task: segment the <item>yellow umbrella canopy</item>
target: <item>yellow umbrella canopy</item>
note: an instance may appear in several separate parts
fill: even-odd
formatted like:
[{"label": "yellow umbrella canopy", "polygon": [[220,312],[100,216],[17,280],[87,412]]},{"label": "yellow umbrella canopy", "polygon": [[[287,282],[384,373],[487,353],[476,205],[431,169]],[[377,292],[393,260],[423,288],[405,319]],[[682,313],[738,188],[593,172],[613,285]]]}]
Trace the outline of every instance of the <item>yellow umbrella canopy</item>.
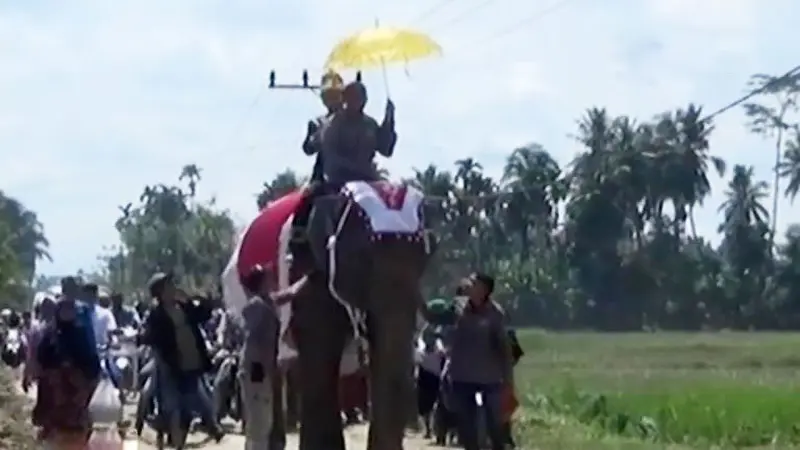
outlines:
[{"label": "yellow umbrella canopy", "polygon": [[344,69],[364,69],[382,67],[389,63],[404,62],[440,55],[442,50],[438,43],[426,34],[407,29],[384,27],[374,27],[362,31],[345,39],[335,46],[329,56],[325,65],[327,69],[339,70]]}]

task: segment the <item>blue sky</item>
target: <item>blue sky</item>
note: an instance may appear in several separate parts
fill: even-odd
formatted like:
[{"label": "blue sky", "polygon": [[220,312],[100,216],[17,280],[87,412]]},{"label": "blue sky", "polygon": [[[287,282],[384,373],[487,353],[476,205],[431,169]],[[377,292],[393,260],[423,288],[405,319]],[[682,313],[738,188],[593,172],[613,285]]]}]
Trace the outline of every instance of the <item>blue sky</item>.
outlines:
[{"label": "blue sky", "polygon": [[[476,155],[490,173],[497,174],[509,149],[535,140],[566,164],[580,148],[568,137],[581,113],[592,105],[643,117],[696,100],[712,111],[742,93],[749,74],[756,72],[781,73],[800,62],[798,47],[800,3],[788,0],[720,0],[621,0],[591,1],[449,0],[431,14],[424,13],[439,0],[382,1],[366,0],[272,2],[261,0],[141,0],[48,2],[40,0],[4,0],[0,6],[0,186],[38,212],[51,241],[54,262],[42,264],[43,273],[62,273],[95,266],[98,253],[117,240],[113,225],[119,205],[137,198],[144,184],[174,179],[182,165],[193,162],[204,168],[200,196],[214,196],[243,223],[255,214],[254,195],[261,183],[286,167],[304,171],[313,163],[298,150],[307,118],[321,110],[318,101],[308,93],[265,91],[268,70],[276,69],[280,78],[296,80],[305,67],[316,77],[329,49],[340,38],[379,19],[382,23],[411,26],[430,33],[444,46],[444,57],[410,66],[410,78],[402,69],[390,70],[391,94],[397,105],[400,142],[393,159],[381,162],[397,174],[432,162],[445,167],[458,158]],[[747,132],[739,109],[719,118],[712,142],[714,152],[730,161],[754,165],[759,176],[768,179],[772,156],[769,143]],[[698,223],[704,235],[715,235],[723,185],[715,179],[716,192],[699,214]],[[372,110],[381,115],[385,94],[379,74],[368,73]],[[784,201],[781,225],[800,219]],[[561,7],[546,16],[539,14],[557,4]]]}]

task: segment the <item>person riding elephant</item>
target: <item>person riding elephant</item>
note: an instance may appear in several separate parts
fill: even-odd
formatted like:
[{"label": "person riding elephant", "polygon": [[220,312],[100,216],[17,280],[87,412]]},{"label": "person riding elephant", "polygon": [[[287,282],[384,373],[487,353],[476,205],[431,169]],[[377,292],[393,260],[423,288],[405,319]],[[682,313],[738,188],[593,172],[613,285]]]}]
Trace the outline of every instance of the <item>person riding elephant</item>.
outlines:
[{"label": "person riding elephant", "polygon": [[[432,253],[424,232],[424,219],[420,212],[424,194],[412,187],[380,180],[373,164],[375,153],[392,156],[396,139],[392,104],[387,105],[387,116],[382,126],[364,113],[366,90],[361,83],[351,83],[344,90],[345,108],[328,119],[319,131],[323,161],[324,186],[311,194],[306,244],[292,249],[291,265],[308,267],[293,286],[291,327],[298,354],[297,367],[302,391],[301,408],[300,450],[344,449],[338,394],[341,357],[346,343],[351,339],[365,334],[369,342],[370,427],[367,448],[374,450],[401,448],[406,424],[413,407],[413,357],[411,348],[422,298],[418,284]],[[370,209],[356,199],[372,198],[371,205],[400,216],[388,229],[370,226]]]},{"label": "person riding elephant", "polygon": [[339,188],[348,181],[371,181],[379,179],[374,160],[376,152],[388,158],[392,156],[397,139],[395,128],[395,107],[391,100],[387,101],[384,119],[381,124],[363,111],[367,101],[367,89],[360,81],[350,82],[341,92],[339,88],[341,79],[337,74],[329,74],[330,80],[326,83],[323,77],[323,101],[328,111],[326,115],[309,123],[308,134],[303,146],[306,154],[317,154],[307,198],[294,220],[295,240],[303,240],[303,235],[307,228],[312,228],[310,215],[315,198],[324,193]]},{"label": "person riding elephant", "polygon": [[321,137],[319,131],[326,121],[343,108],[342,89],[344,85],[342,77],[337,73],[333,71],[328,71],[322,78],[320,85],[321,87],[321,92],[320,96],[323,104],[326,109],[326,113],[313,119],[308,122],[306,137],[302,146],[303,150],[306,155],[316,155],[315,161],[310,182],[314,183],[323,181],[322,163],[322,153],[319,151],[321,146]]}]

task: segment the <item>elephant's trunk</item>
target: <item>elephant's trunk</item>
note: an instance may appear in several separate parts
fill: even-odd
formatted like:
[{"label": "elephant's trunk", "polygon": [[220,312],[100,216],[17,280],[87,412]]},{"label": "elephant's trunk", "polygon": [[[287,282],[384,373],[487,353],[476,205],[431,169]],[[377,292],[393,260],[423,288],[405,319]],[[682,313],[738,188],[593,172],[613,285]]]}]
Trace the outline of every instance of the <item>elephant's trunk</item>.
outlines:
[{"label": "elephant's trunk", "polygon": [[422,259],[417,257],[419,249],[409,246],[378,253],[373,260],[368,305],[369,326],[371,338],[370,355],[372,413],[368,450],[400,450],[409,416],[414,406],[413,359],[413,344],[416,326],[418,306],[421,301],[421,293],[419,287]]}]

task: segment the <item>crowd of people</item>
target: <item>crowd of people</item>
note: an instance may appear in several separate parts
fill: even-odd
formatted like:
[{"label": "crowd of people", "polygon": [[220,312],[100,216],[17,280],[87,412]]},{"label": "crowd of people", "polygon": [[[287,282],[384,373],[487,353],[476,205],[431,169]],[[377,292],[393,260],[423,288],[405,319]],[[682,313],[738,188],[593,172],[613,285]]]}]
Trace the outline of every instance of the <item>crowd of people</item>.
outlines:
[{"label": "crowd of people", "polygon": [[158,373],[152,386],[157,395],[161,411],[179,411],[188,401],[200,413],[208,431],[219,441],[224,434],[214,415],[207,389],[202,386],[202,377],[212,369],[205,331],[215,308],[208,299],[199,296],[190,297],[176,287],[170,274],[161,273],[153,276],[147,287],[152,301],[140,302],[134,307],[125,304],[123,296],[118,294],[101,294],[97,284],[90,283],[82,284],[78,278],[66,277],[61,280],[60,294],[41,298],[34,306],[31,321],[22,325],[25,341],[26,356],[22,376],[22,388],[26,392],[35,384],[37,393],[31,421],[39,430],[41,439],[57,448],[84,449],[92,429],[91,400],[103,375],[103,355],[105,350],[117,340],[125,329],[133,329],[138,335],[138,343],[149,348],[155,360]]},{"label": "crowd of people", "polygon": [[[218,442],[224,435],[206,377],[213,370],[209,344],[238,354],[237,380],[242,391],[243,423],[259,426],[244,426],[246,441],[254,448],[268,448],[273,412],[273,378],[293,368],[277,363],[277,349],[280,326],[268,274],[258,265],[243,278],[249,300],[239,315],[223,311],[217,302],[198,296],[192,297],[178,289],[171,274],[157,273],[147,285],[152,301],[138,303],[135,307],[126,305],[121,294],[101,295],[96,284],[81,284],[77,278],[69,277],[62,279],[60,296],[43,298],[29,315],[13,313],[3,318],[7,329],[18,325],[25,335],[27,353],[21,380],[24,391],[36,384],[37,395],[32,417],[43,441],[57,442],[61,449],[83,449],[93,427],[90,412],[91,396],[102,375],[100,350],[115,340],[121,328],[134,327],[139,331],[139,342],[150,349],[157,373],[141,395],[158,400],[160,410],[166,413],[169,436],[184,431],[178,414],[167,414],[187,407],[196,412],[206,432]],[[522,354],[513,332],[506,331],[504,311],[490,299],[494,284],[493,278],[477,272],[463,282],[456,294],[457,318],[447,325],[424,322],[419,331],[416,349],[417,418],[424,424],[426,435],[442,445],[456,441],[466,450],[477,450],[485,438],[494,450],[513,448],[511,414],[517,405],[513,393],[513,367]],[[340,396],[344,425],[355,424],[369,419],[367,340],[351,340],[343,352],[341,363]]]}]

